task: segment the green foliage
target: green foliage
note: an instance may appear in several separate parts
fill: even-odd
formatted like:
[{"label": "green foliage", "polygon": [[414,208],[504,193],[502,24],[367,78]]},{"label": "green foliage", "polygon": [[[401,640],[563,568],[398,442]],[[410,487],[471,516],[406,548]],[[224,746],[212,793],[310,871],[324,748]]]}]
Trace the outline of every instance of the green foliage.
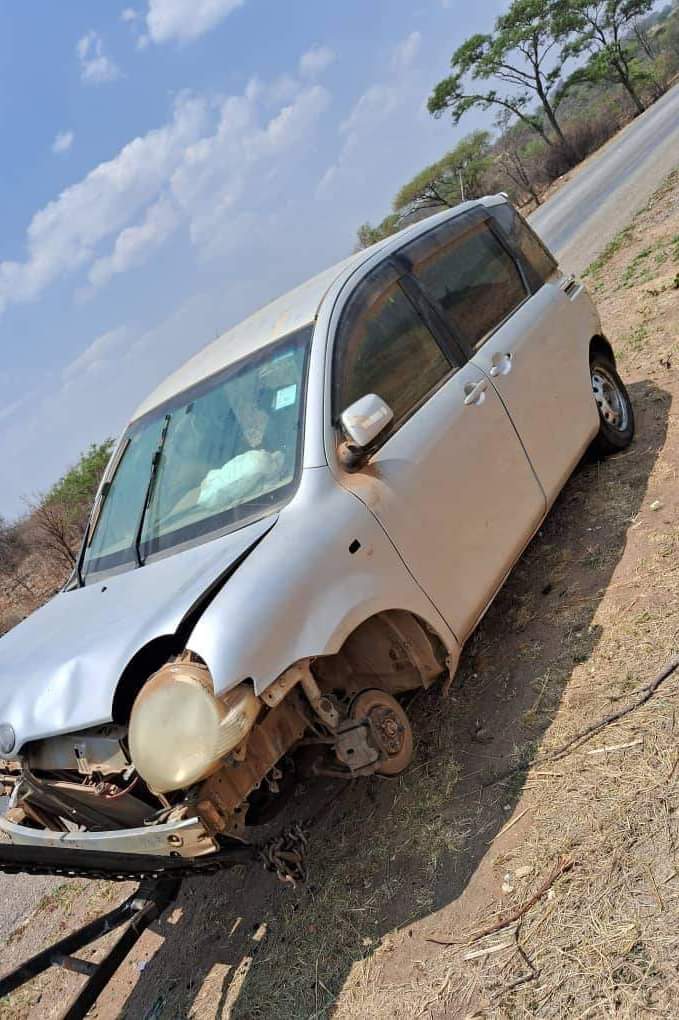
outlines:
[{"label": "green foliage", "polygon": [[580,56],[585,53],[589,54],[589,62],[581,74],[586,75],[593,81],[618,82],[626,89],[638,111],[643,111],[644,105],[638,93],[638,86],[649,79],[648,69],[636,58],[629,34],[635,21],[649,13],[654,5],[654,0],[569,0],[569,3],[555,3],[553,25],[555,38],[562,42],[562,58],[567,59]]},{"label": "green foliage", "polygon": [[[497,18],[493,35],[472,35],[454,52],[451,61],[452,75],[438,83],[428,101],[428,109],[436,117],[448,110],[456,124],[469,109],[476,107],[485,110],[495,106],[510,112],[549,144],[556,144],[568,150],[568,143],[561,130],[550,96],[561,76],[562,59],[544,61],[555,45],[553,25],[555,0],[513,0],[507,12]],[[540,115],[533,112],[530,106],[537,101],[541,109]],[[556,138],[548,136],[545,123],[551,127]],[[475,87],[474,82],[490,83],[487,87]],[[502,89],[495,87],[494,82],[501,83]]]},{"label": "green foliage", "polygon": [[460,180],[464,186],[464,198],[479,197],[483,192],[483,177],[492,163],[491,148],[491,137],[489,131],[477,131],[462,139],[460,143],[438,161],[426,167],[402,187],[393,200],[394,212],[404,214],[417,209],[453,206],[462,200]]},{"label": "green foliage", "polygon": [[76,465],[69,469],[61,479],[53,485],[43,498],[42,503],[61,503],[67,508],[81,508],[84,504],[89,505],[93,499],[113,448],[113,440],[108,439],[99,444],[93,443],[82,455]]},{"label": "green foliage", "polygon": [[373,226],[369,223],[365,223],[360,226],[357,233],[358,244],[358,248],[364,248],[380,241],[394,233],[400,228],[400,216],[395,213],[389,215],[382,220],[377,226]]}]

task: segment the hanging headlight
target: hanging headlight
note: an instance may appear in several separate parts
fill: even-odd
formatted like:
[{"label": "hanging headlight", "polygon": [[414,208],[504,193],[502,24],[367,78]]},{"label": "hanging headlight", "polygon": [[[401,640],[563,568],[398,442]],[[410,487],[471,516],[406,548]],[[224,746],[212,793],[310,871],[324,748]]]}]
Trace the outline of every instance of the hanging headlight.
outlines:
[{"label": "hanging headlight", "polygon": [[165,666],[144,685],[133,706],[129,729],[129,744],[132,760],[140,776],[154,792],[163,793],[187,787],[216,770],[222,758],[237,746],[250,731],[262,705],[247,684],[241,684],[219,699],[213,694],[208,672],[201,666],[190,663],[173,663]]}]

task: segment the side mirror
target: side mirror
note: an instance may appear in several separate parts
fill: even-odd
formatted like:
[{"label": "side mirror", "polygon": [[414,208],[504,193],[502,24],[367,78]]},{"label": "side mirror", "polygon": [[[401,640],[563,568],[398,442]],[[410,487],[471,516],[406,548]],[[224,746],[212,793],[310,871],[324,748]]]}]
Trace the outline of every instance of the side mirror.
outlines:
[{"label": "side mirror", "polygon": [[380,396],[371,393],[366,395],[353,403],[340,415],[340,424],[347,441],[340,446],[340,457],[345,467],[354,467],[369,448],[385,431],[393,421],[393,411]]}]

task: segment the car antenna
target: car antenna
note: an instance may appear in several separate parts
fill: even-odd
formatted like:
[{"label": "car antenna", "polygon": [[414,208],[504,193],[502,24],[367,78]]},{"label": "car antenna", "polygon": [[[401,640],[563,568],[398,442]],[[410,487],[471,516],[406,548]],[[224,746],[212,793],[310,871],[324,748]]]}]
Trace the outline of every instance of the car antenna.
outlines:
[{"label": "car antenna", "polygon": [[150,474],[136,531],[134,544],[136,560],[139,567],[145,565],[141,555],[141,542],[146,515],[152,499],[157,475],[170,422],[172,415],[166,414],[158,445],[153,455]]}]

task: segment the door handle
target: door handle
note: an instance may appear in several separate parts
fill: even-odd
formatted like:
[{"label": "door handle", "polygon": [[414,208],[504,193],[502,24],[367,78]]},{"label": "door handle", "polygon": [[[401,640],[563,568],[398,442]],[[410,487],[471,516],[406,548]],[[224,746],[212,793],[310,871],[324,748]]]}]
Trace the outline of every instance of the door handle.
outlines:
[{"label": "door handle", "polygon": [[496,378],[502,375],[508,375],[512,369],[512,353],[505,353],[503,354],[498,354],[493,356],[491,368],[489,373],[491,377]]},{"label": "door handle", "polygon": [[488,382],[484,379],[474,384],[469,383],[465,385],[464,390],[465,394],[464,401],[465,406],[478,405],[482,403],[485,399],[485,392],[488,387]]}]

